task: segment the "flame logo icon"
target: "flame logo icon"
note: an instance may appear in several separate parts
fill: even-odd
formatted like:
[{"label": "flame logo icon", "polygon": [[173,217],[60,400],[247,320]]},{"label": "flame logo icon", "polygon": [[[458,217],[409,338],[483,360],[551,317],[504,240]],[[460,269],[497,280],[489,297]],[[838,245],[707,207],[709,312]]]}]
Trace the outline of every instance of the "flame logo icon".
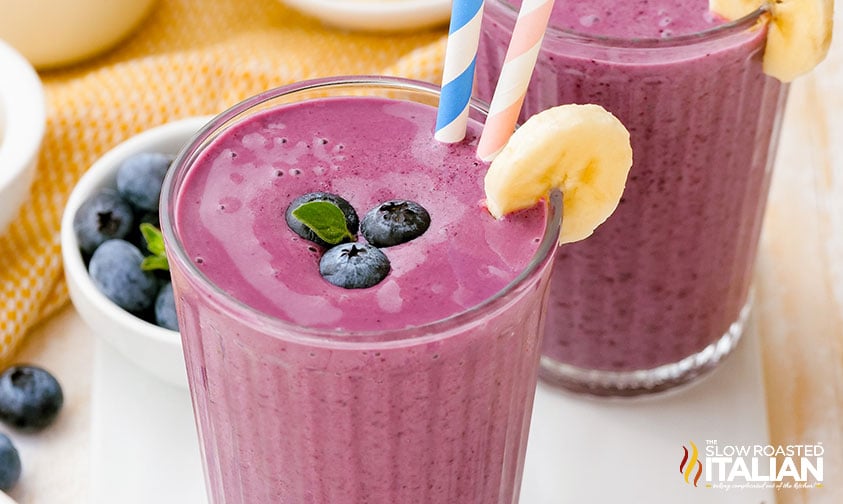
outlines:
[{"label": "flame logo icon", "polygon": [[693,480],[693,484],[696,488],[701,477],[702,473],[702,466],[699,457],[698,447],[692,442],[690,442],[691,449],[690,454],[688,448],[683,445],[684,455],[680,464],[680,473],[684,475],[685,482],[689,484],[691,483],[690,478],[695,469],[697,470]]}]

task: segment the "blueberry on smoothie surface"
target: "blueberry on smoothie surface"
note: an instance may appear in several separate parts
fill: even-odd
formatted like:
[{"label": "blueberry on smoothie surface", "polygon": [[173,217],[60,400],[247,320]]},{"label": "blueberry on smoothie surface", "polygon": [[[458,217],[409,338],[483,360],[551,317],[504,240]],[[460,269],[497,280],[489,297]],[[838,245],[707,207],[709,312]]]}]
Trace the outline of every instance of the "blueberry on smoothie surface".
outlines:
[{"label": "blueberry on smoothie surface", "polygon": [[426,209],[416,202],[407,200],[390,200],[380,204],[371,210],[365,215],[361,224],[361,233],[369,243],[377,247],[390,247],[410,241],[420,236],[429,228],[431,220],[429,214]]},{"label": "blueberry on smoothie surface", "polygon": [[309,227],[297,218],[293,213],[296,209],[305,204],[316,201],[322,201],[334,204],[341,210],[345,218],[347,230],[353,235],[357,234],[359,227],[359,218],[353,206],[345,199],[335,194],[324,192],[312,192],[298,197],[292,201],[285,211],[285,217],[287,224],[293,232],[305,239],[313,242],[323,247],[328,248],[334,245],[323,240]]},{"label": "blueberry on smoothie surface", "polygon": [[324,279],[334,285],[348,289],[369,288],[381,282],[387,275],[391,268],[390,262],[386,255],[377,248],[369,244],[352,242],[341,244],[333,247],[326,251],[320,260],[319,267],[320,273]]}]

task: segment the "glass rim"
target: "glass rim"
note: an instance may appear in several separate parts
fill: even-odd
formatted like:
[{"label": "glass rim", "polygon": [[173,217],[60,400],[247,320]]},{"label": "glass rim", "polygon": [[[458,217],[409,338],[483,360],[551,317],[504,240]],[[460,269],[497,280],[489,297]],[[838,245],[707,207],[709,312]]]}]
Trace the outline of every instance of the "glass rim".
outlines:
[{"label": "glass rim", "polygon": [[[418,344],[447,338],[451,332],[479,321],[485,314],[499,310],[510,302],[506,296],[520,289],[552,260],[558,241],[562,218],[562,193],[554,189],[542,203],[547,206],[543,238],[529,262],[520,273],[500,290],[479,303],[449,316],[418,325],[401,328],[355,331],[332,328],[314,328],[281,319],[250,306],[224,290],[201,271],[189,257],[176,231],[175,201],[185,174],[197,156],[216,133],[238,122],[242,116],[276,98],[314,90],[368,87],[425,93],[434,98],[439,98],[439,86],[426,82],[398,77],[362,75],[357,76],[340,76],[312,79],[274,88],[246,99],[215,116],[187,141],[174,160],[165,177],[161,195],[161,228],[170,258],[194,281],[215,295],[204,297],[220,312],[230,314],[248,314],[246,325],[262,327],[275,338],[306,344],[346,348],[361,346],[383,348],[402,345],[409,341]],[[489,110],[485,103],[472,98],[470,108],[485,115]]]},{"label": "glass rim", "polygon": [[[653,37],[622,37],[590,34],[563,28],[549,24],[544,37],[551,36],[567,39],[576,42],[597,44],[604,47],[629,49],[662,48],[674,48],[680,46],[686,46],[741,32],[756,25],[770,10],[769,3],[765,0],[758,8],[742,17],[701,31],[667,38]],[[518,11],[512,4],[510,0],[496,0],[496,3],[509,10],[513,18],[517,17]]]}]

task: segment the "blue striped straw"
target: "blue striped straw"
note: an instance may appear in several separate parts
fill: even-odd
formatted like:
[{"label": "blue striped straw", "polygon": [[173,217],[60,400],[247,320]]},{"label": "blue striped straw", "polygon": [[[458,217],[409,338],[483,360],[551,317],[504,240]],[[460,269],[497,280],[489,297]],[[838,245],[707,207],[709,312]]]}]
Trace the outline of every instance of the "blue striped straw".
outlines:
[{"label": "blue striped straw", "polygon": [[461,141],[465,137],[469,108],[469,102],[472,91],[483,10],[484,0],[453,0],[448,41],[447,42],[440,100],[437,117],[435,137],[439,142],[452,143]]}]

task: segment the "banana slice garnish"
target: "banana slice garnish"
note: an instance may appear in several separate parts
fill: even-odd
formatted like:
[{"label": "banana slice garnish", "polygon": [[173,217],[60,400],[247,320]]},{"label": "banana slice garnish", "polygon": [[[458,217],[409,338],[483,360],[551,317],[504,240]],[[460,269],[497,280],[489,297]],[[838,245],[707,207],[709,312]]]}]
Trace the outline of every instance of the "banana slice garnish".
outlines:
[{"label": "banana slice garnish", "polygon": [[[773,0],[768,2],[771,20],[768,27],[767,42],[763,59],[763,69],[765,73],[778,79],[783,82],[789,82],[813,69],[826,57],[831,42],[833,23],[833,0]],[[711,11],[730,20],[738,19],[761,7],[765,2],[761,0],[710,0],[709,6]]]},{"label": "banana slice garnish", "polygon": [[563,196],[563,219],[559,244],[573,242],[586,238],[615,211],[624,190],[628,173],[632,163],[632,153],[629,132],[616,117],[598,105],[561,105],[541,112],[531,117],[513,134],[504,148],[493,161],[485,177],[486,204],[491,214],[497,218],[509,213],[533,206],[554,188],[561,189]]},{"label": "banana slice garnish", "polygon": [[719,15],[728,20],[737,20],[753,12],[759,8],[764,4],[764,0],[709,0],[709,10]]}]

